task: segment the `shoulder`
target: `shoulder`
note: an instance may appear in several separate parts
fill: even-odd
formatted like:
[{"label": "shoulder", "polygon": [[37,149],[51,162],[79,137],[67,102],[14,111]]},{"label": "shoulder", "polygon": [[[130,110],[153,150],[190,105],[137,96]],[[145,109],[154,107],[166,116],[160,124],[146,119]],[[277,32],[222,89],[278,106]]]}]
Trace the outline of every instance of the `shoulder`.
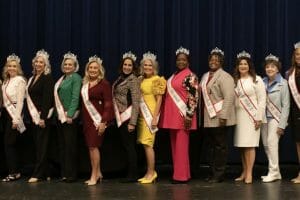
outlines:
[{"label": "shoulder", "polygon": [[75,80],[81,80],[82,78],[79,74],[75,72],[75,73],[72,74],[72,78]]},{"label": "shoulder", "polygon": [[18,84],[26,84],[26,79],[22,76],[17,76],[16,78],[16,82],[18,82]]}]

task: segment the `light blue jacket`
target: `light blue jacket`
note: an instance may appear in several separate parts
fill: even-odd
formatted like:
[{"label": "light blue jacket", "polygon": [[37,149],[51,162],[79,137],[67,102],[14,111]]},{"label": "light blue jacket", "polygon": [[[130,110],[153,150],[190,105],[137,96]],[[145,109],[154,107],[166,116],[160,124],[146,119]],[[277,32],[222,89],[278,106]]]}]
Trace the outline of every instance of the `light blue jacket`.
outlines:
[{"label": "light blue jacket", "polygon": [[[288,82],[278,73],[275,79],[271,85],[268,85],[269,80],[268,77],[264,77],[263,81],[266,87],[267,94],[269,98],[273,103],[281,112],[279,123],[278,127],[284,129],[286,128],[290,109],[290,97],[288,85]],[[266,113],[268,119],[273,118],[270,112],[266,110]]]}]

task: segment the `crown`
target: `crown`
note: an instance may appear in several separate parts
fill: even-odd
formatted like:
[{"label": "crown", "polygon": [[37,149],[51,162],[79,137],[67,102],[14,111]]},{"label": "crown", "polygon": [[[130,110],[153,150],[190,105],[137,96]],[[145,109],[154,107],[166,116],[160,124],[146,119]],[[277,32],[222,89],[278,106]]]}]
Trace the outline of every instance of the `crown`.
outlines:
[{"label": "crown", "polygon": [[37,51],[36,56],[37,57],[41,56],[46,59],[49,60],[49,55],[44,49],[40,49],[42,50]]},{"label": "crown", "polygon": [[250,59],[251,57],[251,55],[247,52],[244,50],[243,51],[238,54],[237,53],[237,58],[240,58],[245,57]]},{"label": "crown", "polygon": [[189,55],[189,50],[185,48],[183,48],[182,46],[176,50],[176,56],[181,53],[188,55]]},{"label": "crown", "polygon": [[69,51],[70,52],[66,52],[68,53],[64,54],[63,58],[65,59],[63,60],[67,59],[71,59],[75,61],[76,63],[77,59],[77,56]]},{"label": "crown", "polygon": [[102,65],[102,59],[96,55],[89,57],[89,62],[96,62],[101,65]]},{"label": "crown", "polygon": [[156,55],[152,53],[149,51],[148,52],[143,54],[143,59],[149,59],[155,61],[156,59]]},{"label": "crown", "polygon": [[220,55],[224,56],[224,52],[220,49],[217,47],[215,47],[215,48],[211,50],[210,54],[217,53],[218,54],[222,54]]},{"label": "crown", "polygon": [[296,43],[295,42],[294,47],[295,49],[300,48],[300,41]]},{"label": "crown", "polygon": [[137,58],[131,51],[124,53],[122,58],[125,59],[126,58],[130,58],[135,62]]},{"label": "crown", "polygon": [[265,57],[265,61],[271,60],[274,61],[278,62],[279,60],[279,58],[271,54],[269,54],[269,55]]},{"label": "crown", "polygon": [[13,53],[14,54],[9,55],[7,58],[7,62],[14,61],[18,62],[19,63],[20,63],[20,59],[17,55]]}]

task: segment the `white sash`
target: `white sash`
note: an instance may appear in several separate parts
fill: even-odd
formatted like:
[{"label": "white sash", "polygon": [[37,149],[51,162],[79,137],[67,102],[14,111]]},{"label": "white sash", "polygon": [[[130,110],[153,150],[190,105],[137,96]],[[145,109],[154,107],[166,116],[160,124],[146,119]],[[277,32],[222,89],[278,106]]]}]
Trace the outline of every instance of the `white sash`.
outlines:
[{"label": "white sash", "polygon": [[289,84],[292,95],[294,100],[297,105],[297,106],[300,110],[300,95],[297,87],[295,81],[295,69],[292,74],[290,76],[288,80],[288,84]]},{"label": "white sash", "polygon": [[[26,101],[27,103],[28,109],[34,123],[34,124],[38,125],[40,121],[40,113],[35,106],[29,94],[28,90],[31,83],[33,79],[33,77],[31,77],[28,82],[27,89]],[[48,119],[52,116],[54,108],[50,108],[52,109],[49,109],[48,115],[47,117]]]},{"label": "white sash", "polygon": [[56,109],[58,115],[58,119],[62,122],[60,123],[65,123],[67,120],[67,116],[65,114],[64,108],[60,100],[58,93],[58,89],[64,78],[64,76],[62,76],[56,83],[54,89],[54,97]]},{"label": "white sash", "polygon": [[[12,119],[16,118],[16,108],[14,104],[13,104],[9,98],[9,97],[6,92],[6,89],[9,83],[9,81],[4,85],[2,86],[3,96],[3,102],[4,106],[6,109],[8,113],[11,117]],[[17,130],[21,133],[23,133],[26,129],[26,128],[23,121],[22,117],[20,115],[20,119],[18,119]]]},{"label": "white sash", "polygon": [[97,128],[101,122],[102,118],[102,116],[100,114],[91,102],[90,103],[88,91],[89,89],[89,83],[87,83],[82,86],[81,93],[83,101],[84,104],[88,112],[94,123],[94,126]]},{"label": "white sash", "polygon": [[223,102],[223,100],[220,101],[214,104],[212,102],[208,94],[207,89],[207,85],[209,76],[209,72],[205,74],[201,83],[202,93],[203,93],[203,97],[205,104],[205,106],[207,110],[210,117],[211,118],[215,117],[216,116],[218,112],[222,110]]},{"label": "white sash", "polygon": [[181,98],[176,92],[173,87],[172,88],[171,82],[174,76],[173,74],[168,80],[167,83],[167,89],[169,90],[167,90],[173,101],[178,108],[182,116],[186,117],[186,115],[187,107],[185,103]]},{"label": "white sash", "polygon": [[267,94],[267,102],[266,106],[268,110],[276,121],[279,123],[280,118],[281,114],[281,112],[275,105],[271,100]]},{"label": "white sash", "polygon": [[256,117],[257,109],[256,107],[251,100],[244,90],[243,87],[241,80],[239,80],[239,81],[236,88],[235,89],[235,93],[238,98],[239,96],[239,100],[241,104],[244,109],[249,115],[251,119],[255,122],[256,121]]},{"label": "white sash", "polygon": [[[132,106],[129,106],[125,111],[120,114],[117,104],[114,97],[114,91],[115,83],[118,82],[119,78],[113,85],[112,98],[114,110],[117,124],[118,128],[119,127],[124,123],[122,122],[128,121],[126,120],[130,119],[132,111]],[[122,84],[121,82],[120,84]]]},{"label": "white sash", "polygon": [[142,115],[151,133],[154,133],[159,130],[158,129],[156,126],[156,128],[152,128],[152,122],[153,118],[152,114],[147,105],[146,102],[145,102],[143,97],[141,97],[140,108]]}]

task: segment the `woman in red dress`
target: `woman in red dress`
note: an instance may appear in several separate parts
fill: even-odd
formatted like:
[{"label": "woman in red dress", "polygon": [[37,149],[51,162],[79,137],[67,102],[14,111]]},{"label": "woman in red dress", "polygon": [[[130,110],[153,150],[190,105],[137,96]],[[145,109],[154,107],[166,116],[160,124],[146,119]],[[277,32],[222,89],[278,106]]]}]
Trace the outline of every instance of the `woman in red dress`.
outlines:
[{"label": "woman in red dress", "polygon": [[95,185],[99,181],[101,181],[102,177],[101,169],[100,164],[100,148],[103,140],[103,136],[106,128],[108,124],[113,118],[112,109],[113,111],[111,86],[108,81],[104,79],[105,71],[102,65],[102,61],[98,56],[89,57],[89,61],[86,65],[85,71],[85,75],[83,81],[83,85],[81,91],[82,103],[83,131],[85,138],[85,140],[89,150],[90,159],[92,170],[91,174],[90,179],[85,182],[88,185]]}]

